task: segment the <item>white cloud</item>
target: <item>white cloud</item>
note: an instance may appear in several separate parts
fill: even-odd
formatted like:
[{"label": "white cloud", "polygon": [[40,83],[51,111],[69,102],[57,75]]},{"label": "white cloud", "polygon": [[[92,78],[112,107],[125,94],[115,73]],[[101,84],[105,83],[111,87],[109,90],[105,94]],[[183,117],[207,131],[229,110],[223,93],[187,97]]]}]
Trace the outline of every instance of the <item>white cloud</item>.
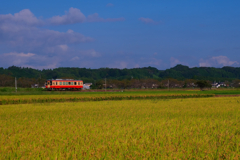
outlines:
[{"label": "white cloud", "polygon": [[157,24],[161,23],[153,20],[153,19],[141,17],[142,18],[139,18],[140,21],[146,24]]},{"label": "white cloud", "polygon": [[[85,42],[89,42],[93,40],[92,38],[83,36],[82,34],[69,30],[66,32],[62,32],[46,29],[40,28],[36,25],[44,24],[42,20],[37,19],[29,9],[25,9],[13,15],[9,14],[5,15],[0,15],[0,42],[5,44],[9,44],[12,46],[21,46],[26,49],[26,47],[30,48],[49,46],[61,45],[81,43]],[[78,9],[70,8],[69,13],[65,16],[59,18],[62,19],[61,23],[69,22],[70,23],[75,22],[79,19],[75,17],[79,17],[77,13],[79,13]],[[70,17],[73,20],[69,20]]]},{"label": "white cloud", "polygon": [[79,23],[80,23],[84,22],[86,18],[85,16],[79,9],[71,7],[67,13],[66,11],[66,14],[62,16],[55,16],[49,19],[50,23],[54,25],[70,24]]},{"label": "white cloud", "polygon": [[20,52],[22,53],[15,52],[11,52],[9,53],[5,53],[1,55],[0,56],[1,61],[0,59],[1,64],[8,63],[6,62],[11,62],[12,65],[21,65],[25,64],[28,60],[33,58],[36,55],[32,53],[26,53]]},{"label": "white cloud", "polygon": [[[0,64],[5,67],[13,65],[20,66],[31,66],[34,68],[50,68],[57,67],[63,65],[78,65],[80,59],[85,61],[81,65],[85,64],[88,66],[91,64],[96,66],[96,62],[101,63],[96,60],[96,57],[101,57],[100,53],[93,49],[85,50],[79,50],[73,47],[79,44],[95,41],[90,37],[85,36],[70,29],[65,32],[47,29],[41,26],[53,24],[54,25],[60,25],[78,23],[89,22],[80,10],[76,8],[70,8],[66,14],[62,16],[56,16],[46,20],[38,18],[28,9],[25,9],[17,13],[13,14],[0,14],[0,47],[4,46],[4,48],[9,52],[7,53],[0,52]],[[121,21],[125,18],[108,18],[106,19],[99,17],[97,13],[89,17],[91,22],[108,22]],[[70,60],[75,60],[75,61],[71,63]]]},{"label": "white cloud", "polygon": [[139,64],[135,64],[134,67],[135,68],[139,68],[140,67]]},{"label": "white cloud", "polygon": [[72,31],[70,32],[61,32],[52,30],[36,28],[34,27],[24,26],[20,26],[16,29],[10,24],[2,24],[0,27],[0,34],[2,35],[0,38],[0,42],[11,44],[13,46],[18,46],[34,48],[33,47],[60,45],[80,43],[93,41],[93,39],[89,37],[85,37],[84,35]]},{"label": "white cloud", "polygon": [[15,13],[13,16],[12,14],[0,15],[0,23],[13,23],[14,25],[18,24],[35,25],[39,25],[44,23],[43,21],[35,17],[33,13],[28,9],[23,9],[25,10],[21,10],[19,13]]},{"label": "white cloud", "polygon": [[[12,24],[11,28],[12,27],[16,29],[19,28],[19,25],[38,26],[49,25],[63,25],[79,23],[88,22],[109,22],[122,21],[126,20],[122,17],[118,18],[108,18],[106,19],[99,17],[98,13],[95,13],[91,15],[89,15],[87,20],[86,21],[86,16],[77,8],[70,7],[72,8],[68,9],[70,10],[65,12],[65,15],[59,16],[53,16],[53,17],[46,20],[37,18],[29,9],[24,9],[19,12],[14,14],[15,15],[9,14],[0,14],[0,24],[4,23],[2,24],[8,23]],[[111,6],[111,2],[107,5]]]},{"label": "white cloud", "polygon": [[205,60],[201,59],[199,65],[200,67],[204,67],[219,66],[230,66],[239,64],[239,62],[235,61],[231,61],[228,57],[224,56],[216,56],[218,57],[213,57],[209,59]]},{"label": "white cloud", "polygon": [[188,66],[190,65],[186,62],[182,61],[180,61],[180,60],[173,57],[171,57],[170,60],[170,67],[174,67],[179,64],[180,64]]},{"label": "white cloud", "polygon": [[73,57],[70,61],[73,61],[81,59],[77,56]]},{"label": "white cloud", "polygon": [[67,51],[68,50],[68,46],[66,45],[59,45],[59,48],[63,50],[63,51]]},{"label": "white cloud", "polygon": [[74,31],[70,29],[66,32],[71,34],[74,33]]},{"label": "white cloud", "polygon": [[9,66],[13,65],[17,66],[28,67],[39,69],[48,68],[56,68],[59,64],[60,61],[61,63],[61,59],[58,57],[51,57],[43,55],[38,55],[34,53],[15,52],[12,52],[8,53],[0,54],[0,64],[4,66],[5,65]]},{"label": "white cloud", "polygon": [[177,65],[177,64],[181,64],[181,62],[177,59],[173,57],[171,57],[170,60],[170,66],[173,67]]},{"label": "white cloud", "polygon": [[115,4],[109,3],[105,6],[109,7],[113,7],[114,5]]},{"label": "white cloud", "polygon": [[88,22],[110,22],[123,21],[126,19],[122,17],[118,18],[108,18],[106,19],[99,17],[98,13],[94,13],[94,14],[88,16],[87,19]]},{"label": "white cloud", "polygon": [[13,52],[9,52],[11,53],[6,53],[2,55],[6,56],[10,56],[23,57],[31,57],[35,55],[36,54],[30,53],[26,53],[20,52],[22,53]]},{"label": "white cloud", "polygon": [[142,67],[148,66],[159,67],[162,65],[162,60],[161,59],[153,58],[141,58],[141,62],[140,62]]},{"label": "white cloud", "polygon": [[80,54],[84,56],[91,57],[99,57],[102,55],[100,53],[95,51],[94,49],[89,49],[91,50],[79,51],[79,55]]},{"label": "white cloud", "polygon": [[112,64],[110,64],[111,68],[117,68],[122,69],[127,68],[128,64],[128,62],[124,61],[116,61]]},{"label": "white cloud", "polygon": [[47,53],[55,53],[59,54],[66,53],[70,50],[69,49],[68,45],[64,44],[62,45],[57,45],[53,46],[45,47],[43,51]]},{"label": "white cloud", "polygon": [[[53,25],[62,25],[71,24],[87,22],[110,22],[123,21],[126,20],[122,17],[118,18],[106,18],[106,19],[99,17],[98,13],[95,13],[91,15],[88,15],[87,20],[85,16],[79,9],[75,8],[71,7],[67,13],[66,11],[66,14],[62,16],[55,16],[49,19],[48,20],[49,23]],[[108,6],[114,6],[109,3]]]}]

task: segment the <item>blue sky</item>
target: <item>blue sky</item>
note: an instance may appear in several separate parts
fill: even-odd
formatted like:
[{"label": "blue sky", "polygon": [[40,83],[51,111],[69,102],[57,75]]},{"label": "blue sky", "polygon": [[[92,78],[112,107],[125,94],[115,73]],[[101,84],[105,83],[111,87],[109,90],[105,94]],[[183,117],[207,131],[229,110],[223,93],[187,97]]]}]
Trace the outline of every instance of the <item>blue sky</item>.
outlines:
[{"label": "blue sky", "polygon": [[193,1],[187,0],[181,1],[177,0],[139,1],[134,0],[130,1],[76,1],[68,0],[48,1],[44,0],[38,1],[34,1],[26,0],[22,1],[12,0],[13,1],[2,0],[0,7],[0,67],[19,66],[37,68],[37,69],[62,67],[99,68],[103,67],[116,68],[134,68],[151,66],[160,69],[166,69],[181,64],[191,67],[207,66],[214,67],[232,66],[236,67],[240,67],[240,1],[211,0]]}]

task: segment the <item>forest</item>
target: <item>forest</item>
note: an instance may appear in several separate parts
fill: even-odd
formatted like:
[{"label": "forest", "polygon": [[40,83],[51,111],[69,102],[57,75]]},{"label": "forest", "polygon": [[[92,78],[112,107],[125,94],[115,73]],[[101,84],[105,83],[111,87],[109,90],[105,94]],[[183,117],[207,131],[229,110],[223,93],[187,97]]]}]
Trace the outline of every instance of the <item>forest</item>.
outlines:
[{"label": "forest", "polygon": [[[139,88],[143,86],[148,88],[159,87],[166,87],[168,84],[168,80],[170,80],[170,87],[191,87],[191,85],[198,80],[206,80],[210,82],[210,83],[215,81],[217,82],[236,83],[240,77],[240,68],[230,67],[215,68],[213,67],[196,67],[190,68],[187,66],[181,65],[179,64],[172,68],[164,70],[159,70],[153,67],[148,67],[127,69],[107,68],[92,69],[84,68],[77,68],[61,67],[53,69],[45,69],[41,70],[25,67],[21,67],[13,66],[6,68],[0,68],[0,86],[13,86],[15,77],[17,78],[19,87],[29,87],[33,84],[37,83],[41,85],[45,83],[46,79],[80,79],[87,83],[93,83],[93,86],[96,87],[101,88],[104,82],[103,80],[106,78],[108,83],[108,88],[115,88],[135,87]],[[153,83],[156,86],[152,86]]]}]

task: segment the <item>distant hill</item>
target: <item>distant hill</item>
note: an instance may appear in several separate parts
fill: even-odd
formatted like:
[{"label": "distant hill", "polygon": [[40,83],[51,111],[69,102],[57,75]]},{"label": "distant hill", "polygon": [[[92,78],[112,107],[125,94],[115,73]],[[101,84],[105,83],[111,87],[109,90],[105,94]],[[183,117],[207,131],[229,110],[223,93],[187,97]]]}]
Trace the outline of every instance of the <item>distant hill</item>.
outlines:
[{"label": "distant hill", "polygon": [[193,79],[205,80],[216,81],[223,81],[227,80],[230,81],[236,79],[240,79],[240,68],[230,67],[217,68],[211,67],[198,67],[190,68],[187,66],[182,65],[178,65],[172,68],[164,70],[159,70],[153,67],[149,67],[128,69],[104,68],[95,69],[79,68],[64,68],[62,67],[54,69],[46,69],[40,70],[29,68],[25,68],[13,66],[5,69],[0,67],[0,75],[3,74],[18,78],[25,77],[23,78],[48,79],[67,78],[80,79],[91,82],[99,80],[106,78],[111,79],[116,79],[120,80],[127,79],[154,79],[161,80],[169,78],[173,78],[178,80]]}]

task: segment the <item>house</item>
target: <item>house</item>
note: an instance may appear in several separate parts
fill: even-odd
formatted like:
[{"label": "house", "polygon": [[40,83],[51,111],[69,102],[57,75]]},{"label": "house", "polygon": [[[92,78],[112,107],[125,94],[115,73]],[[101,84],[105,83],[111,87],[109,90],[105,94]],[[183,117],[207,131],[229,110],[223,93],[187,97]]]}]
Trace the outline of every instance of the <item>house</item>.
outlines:
[{"label": "house", "polygon": [[227,85],[223,82],[215,82],[212,84],[212,88],[226,87]]},{"label": "house", "polygon": [[39,88],[39,84],[33,84],[32,86],[31,84],[31,88]]},{"label": "house", "polygon": [[91,87],[92,83],[86,83],[84,84],[83,85],[83,89],[90,89],[90,85]]}]

